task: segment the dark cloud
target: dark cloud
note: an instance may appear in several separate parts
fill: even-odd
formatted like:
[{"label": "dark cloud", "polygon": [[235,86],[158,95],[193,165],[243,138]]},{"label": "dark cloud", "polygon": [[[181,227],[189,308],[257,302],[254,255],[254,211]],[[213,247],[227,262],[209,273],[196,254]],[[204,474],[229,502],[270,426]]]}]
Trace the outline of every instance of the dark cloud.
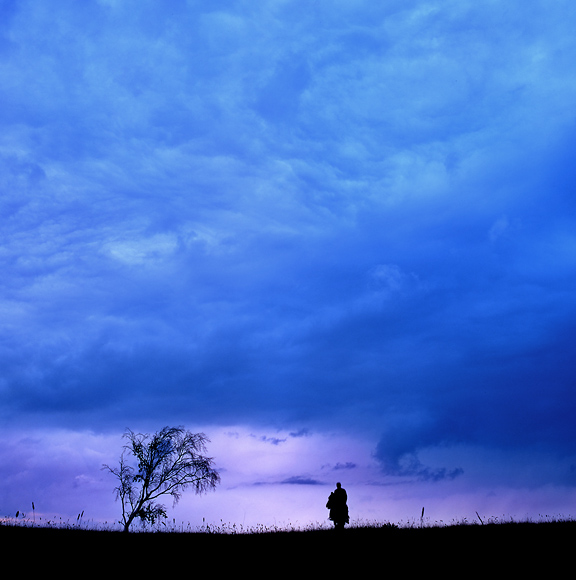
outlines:
[{"label": "dark cloud", "polygon": [[277,437],[259,436],[254,435],[254,437],[257,437],[260,441],[274,445],[278,445],[282,443],[286,442],[286,439],[278,438]]},{"label": "dark cloud", "polygon": [[358,466],[354,463],[350,462],[345,462],[347,463],[338,463],[334,465],[333,470],[347,470],[354,469]]},{"label": "dark cloud", "polygon": [[298,485],[324,485],[324,483],[308,477],[302,476],[293,476],[281,481],[281,484]]},{"label": "dark cloud", "polygon": [[[465,445],[516,454],[535,449],[566,460],[573,454],[574,375],[572,339],[576,318],[573,296],[575,255],[572,152],[575,137],[573,63],[576,45],[568,22],[575,9],[569,2],[534,2],[528,15],[520,2],[505,8],[468,2],[428,3],[417,2],[351,3],[263,3],[251,7],[224,2],[202,6],[91,2],[81,9],[65,3],[51,10],[30,4],[3,3],[0,49],[3,83],[0,112],[0,257],[3,275],[0,284],[0,393],[4,423],[118,429],[140,422],[269,425],[286,429],[287,437],[264,436],[271,447],[324,430],[368,433],[384,475],[428,481],[462,480],[467,470],[459,464],[427,464],[429,450]],[[321,463],[351,470],[359,463],[327,459]],[[282,480],[293,483],[313,483],[305,477]]]}]

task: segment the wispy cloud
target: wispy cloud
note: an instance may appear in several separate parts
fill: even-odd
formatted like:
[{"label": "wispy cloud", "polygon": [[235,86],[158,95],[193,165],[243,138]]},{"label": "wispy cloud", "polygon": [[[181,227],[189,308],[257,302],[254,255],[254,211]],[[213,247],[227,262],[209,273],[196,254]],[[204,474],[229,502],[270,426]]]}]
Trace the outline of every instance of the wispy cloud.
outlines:
[{"label": "wispy cloud", "polygon": [[280,482],[281,484],[298,485],[325,485],[324,483],[312,478],[304,476],[292,476]]}]

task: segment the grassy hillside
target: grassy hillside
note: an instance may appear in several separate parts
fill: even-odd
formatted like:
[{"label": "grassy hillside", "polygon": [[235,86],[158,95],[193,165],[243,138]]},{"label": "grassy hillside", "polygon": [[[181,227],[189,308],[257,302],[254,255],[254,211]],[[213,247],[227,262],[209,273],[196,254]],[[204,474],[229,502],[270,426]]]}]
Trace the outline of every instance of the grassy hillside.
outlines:
[{"label": "grassy hillside", "polygon": [[7,562],[19,562],[21,566],[38,565],[46,572],[53,567],[106,574],[133,573],[148,575],[159,573],[224,574],[247,572],[276,576],[334,572],[357,577],[365,573],[374,576],[440,572],[444,575],[461,577],[478,573],[491,575],[537,573],[549,577],[566,573],[565,565],[572,569],[572,555],[576,533],[576,521],[538,523],[506,523],[416,528],[366,527],[343,530],[279,531],[267,533],[229,534],[185,533],[136,533],[124,534],[120,532],[11,526],[0,526],[0,540]]}]

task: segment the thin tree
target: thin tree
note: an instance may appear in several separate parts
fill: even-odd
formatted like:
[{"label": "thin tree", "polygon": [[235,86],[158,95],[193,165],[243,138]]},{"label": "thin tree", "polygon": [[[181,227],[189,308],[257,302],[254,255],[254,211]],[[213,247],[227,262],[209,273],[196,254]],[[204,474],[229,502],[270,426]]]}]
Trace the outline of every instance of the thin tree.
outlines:
[{"label": "thin tree", "polygon": [[128,439],[128,443],[124,445],[118,467],[102,466],[118,479],[118,484],[114,489],[122,506],[122,518],[120,522],[127,533],[134,519],[139,518],[144,526],[147,522],[153,524],[159,519],[167,517],[165,506],[155,501],[160,497],[165,495],[172,496],[174,505],[178,502],[183,491],[190,487],[198,494],[214,489],[220,480],[219,474],[213,467],[213,459],[205,456],[207,437],[202,433],[193,433],[181,427],[166,427],[153,435],[136,433],[128,429],[123,436]]}]

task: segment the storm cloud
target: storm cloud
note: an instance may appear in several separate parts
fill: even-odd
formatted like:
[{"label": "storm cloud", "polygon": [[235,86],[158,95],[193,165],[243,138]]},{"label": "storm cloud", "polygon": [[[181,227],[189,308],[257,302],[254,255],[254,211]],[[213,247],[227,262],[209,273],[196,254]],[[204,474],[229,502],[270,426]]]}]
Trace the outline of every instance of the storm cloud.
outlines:
[{"label": "storm cloud", "polygon": [[[467,448],[516,457],[547,456],[563,467],[538,476],[538,482],[573,486],[576,395],[573,337],[576,326],[576,235],[574,189],[576,9],[571,2],[363,1],[174,2],[91,0],[80,3],[3,2],[0,7],[0,258],[3,272],[0,281],[0,412],[5,429],[37,428],[119,432],[128,425],[182,424],[259,426],[279,449],[285,433],[338,431],[366,438],[383,477],[431,482],[458,480],[467,473],[459,458],[431,465],[425,458],[433,451]],[[305,475],[295,466],[293,473],[279,475],[278,482],[313,485],[324,479],[319,472]],[[355,464],[354,458],[334,458],[332,464]]]}]

